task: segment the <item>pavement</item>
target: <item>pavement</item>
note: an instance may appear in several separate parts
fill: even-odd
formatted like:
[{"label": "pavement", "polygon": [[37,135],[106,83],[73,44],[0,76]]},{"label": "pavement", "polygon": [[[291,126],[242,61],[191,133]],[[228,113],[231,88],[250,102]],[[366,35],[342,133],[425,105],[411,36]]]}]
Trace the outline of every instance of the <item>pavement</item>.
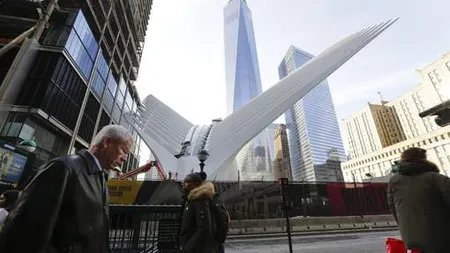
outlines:
[{"label": "pavement", "polygon": [[[385,240],[389,237],[400,238],[399,231],[378,231],[374,232],[361,232],[347,233],[331,234],[309,235],[297,235],[292,238],[293,244],[293,252],[298,253],[332,253],[336,252],[345,253],[381,253],[386,252],[385,245]],[[280,237],[266,238],[268,237],[260,238],[230,239],[225,243],[226,253],[270,253],[274,252],[281,253],[289,253],[287,236],[284,238]]]}]

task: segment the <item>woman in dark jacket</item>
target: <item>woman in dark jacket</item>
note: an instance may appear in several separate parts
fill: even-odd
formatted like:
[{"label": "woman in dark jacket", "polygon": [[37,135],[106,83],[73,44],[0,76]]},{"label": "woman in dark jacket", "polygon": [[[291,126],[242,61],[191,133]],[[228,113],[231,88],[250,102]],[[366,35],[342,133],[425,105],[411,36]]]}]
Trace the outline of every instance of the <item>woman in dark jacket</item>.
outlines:
[{"label": "woman in dark jacket", "polygon": [[450,252],[449,236],[450,226],[450,178],[439,174],[439,170],[436,165],[426,160],[426,150],[414,147],[406,150],[402,153],[400,161],[397,165],[397,171],[390,180],[388,188],[388,200],[390,209],[399,226],[401,235],[408,249],[416,249],[420,250],[424,253],[441,253]]},{"label": "woman in dark jacket", "polygon": [[215,192],[214,185],[209,182],[205,182],[206,174],[192,173],[187,176],[184,181],[184,189],[186,193],[186,201],[183,212],[180,233],[180,245],[182,253],[216,253],[218,249],[218,246],[214,239],[213,226],[213,222],[210,209],[210,204]]}]

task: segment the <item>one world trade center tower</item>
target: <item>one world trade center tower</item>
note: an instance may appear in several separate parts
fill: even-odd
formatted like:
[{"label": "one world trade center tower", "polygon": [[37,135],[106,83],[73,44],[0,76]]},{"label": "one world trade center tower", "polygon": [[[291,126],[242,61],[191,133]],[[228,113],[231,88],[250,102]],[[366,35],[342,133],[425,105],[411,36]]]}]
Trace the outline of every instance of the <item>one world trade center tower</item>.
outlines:
[{"label": "one world trade center tower", "polygon": [[[226,90],[227,116],[238,110],[245,105],[262,92],[262,88],[253,25],[251,12],[245,0],[230,0],[224,9],[225,54]],[[242,179],[249,180],[259,179],[271,171],[271,161],[268,147],[269,143],[268,139],[274,136],[269,136],[268,131],[264,130],[244,147],[236,156],[236,161],[237,167],[241,174]]]}]

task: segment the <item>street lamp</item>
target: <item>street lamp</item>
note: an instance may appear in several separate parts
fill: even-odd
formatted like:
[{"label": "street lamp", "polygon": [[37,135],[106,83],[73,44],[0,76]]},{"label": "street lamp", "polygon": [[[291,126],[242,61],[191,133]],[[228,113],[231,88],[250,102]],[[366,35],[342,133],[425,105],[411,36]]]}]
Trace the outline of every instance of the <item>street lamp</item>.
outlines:
[{"label": "street lamp", "polygon": [[209,153],[205,150],[203,149],[198,152],[197,157],[200,162],[200,164],[199,162],[201,172],[203,172],[205,164],[204,162],[206,161],[209,155]]}]

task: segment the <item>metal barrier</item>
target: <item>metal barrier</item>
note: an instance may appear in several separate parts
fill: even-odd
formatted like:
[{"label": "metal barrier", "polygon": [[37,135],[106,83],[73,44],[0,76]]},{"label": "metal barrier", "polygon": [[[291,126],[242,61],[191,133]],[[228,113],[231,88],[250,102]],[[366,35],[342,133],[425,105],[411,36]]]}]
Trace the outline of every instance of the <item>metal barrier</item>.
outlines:
[{"label": "metal barrier", "polygon": [[179,253],[178,239],[181,217],[181,206],[150,206],[152,205],[141,206],[137,205],[125,206],[112,205],[110,208],[110,225],[109,244],[112,253]]},{"label": "metal barrier", "polygon": [[[390,213],[387,201],[387,183],[327,183],[313,182],[307,183],[306,182],[290,182],[285,188],[285,201],[290,205],[289,216],[308,216],[313,217],[342,216],[381,215]],[[241,182],[214,182],[217,188],[231,214],[232,220],[283,218],[286,217],[280,204],[281,196],[278,182],[253,182],[243,181]]]}]

